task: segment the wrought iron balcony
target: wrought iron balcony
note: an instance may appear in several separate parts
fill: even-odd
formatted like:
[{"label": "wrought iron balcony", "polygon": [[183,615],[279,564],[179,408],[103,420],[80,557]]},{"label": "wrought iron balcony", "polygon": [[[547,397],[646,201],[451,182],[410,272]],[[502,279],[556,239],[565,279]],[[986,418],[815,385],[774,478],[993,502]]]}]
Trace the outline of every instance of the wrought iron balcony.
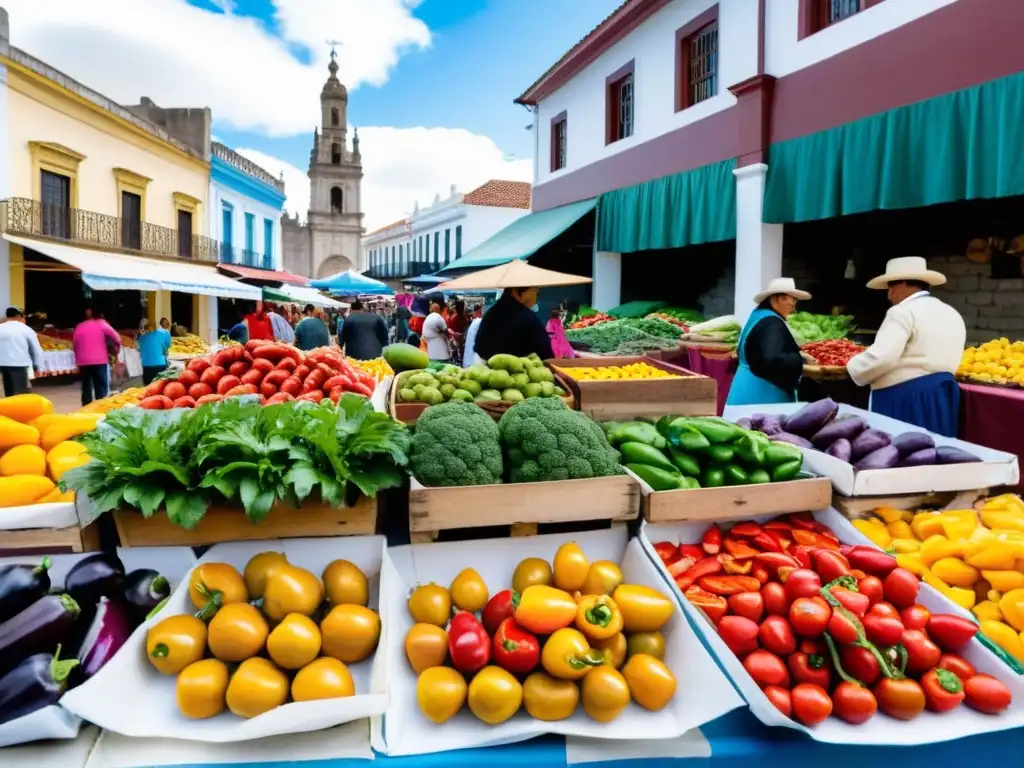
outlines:
[{"label": "wrought iron balcony", "polygon": [[22,198],[10,198],[2,202],[2,227],[4,233],[63,241],[73,245],[80,245],[140,255],[179,258],[210,262],[217,262],[220,245],[216,240],[200,235],[192,235],[183,241],[177,230],[144,222],[136,222],[96,212],[43,203],[35,200]]}]

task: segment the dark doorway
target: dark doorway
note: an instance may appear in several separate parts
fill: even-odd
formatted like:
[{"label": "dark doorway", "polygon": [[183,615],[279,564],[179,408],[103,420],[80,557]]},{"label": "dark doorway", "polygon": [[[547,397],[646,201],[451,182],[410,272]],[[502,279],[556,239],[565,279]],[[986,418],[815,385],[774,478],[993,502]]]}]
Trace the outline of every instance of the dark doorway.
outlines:
[{"label": "dark doorway", "polygon": [[141,251],[141,196],[123,190],[121,197],[121,217],[122,247]]},{"label": "dark doorway", "polygon": [[192,258],[193,220],[193,215],[191,211],[179,210],[177,214],[178,248],[178,253],[179,257],[187,259]]},{"label": "dark doorway", "polygon": [[343,193],[340,187],[335,186],[331,188],[330,199],[332,213],[343,213]]},{"label": "dark doorway", "polygon": [[42,234],[53,237],[70,238],[70,179],[65,176],[47,171],[41,171],[41,218]]}]

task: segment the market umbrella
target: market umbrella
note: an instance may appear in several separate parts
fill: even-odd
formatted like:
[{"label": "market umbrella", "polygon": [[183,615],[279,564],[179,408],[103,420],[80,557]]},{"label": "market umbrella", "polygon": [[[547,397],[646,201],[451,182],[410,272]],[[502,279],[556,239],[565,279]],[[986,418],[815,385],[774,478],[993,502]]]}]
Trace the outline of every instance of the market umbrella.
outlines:
[{"label": "market umbrella", "polygon": [[384,283],[365,276],[354,270],[347,270],[323,279],[310,281],[310,286],[317,289],[325,290],[337,295],[393,295],[394,291]]},{"label": "market umbrella", "polygon": [[346,309],[349,305],[326,296],[315,290],[301,286],[283,284],[278,288],[263,287],[263,300],[289,303],[312,304],[317,306],[335,309]]},{"label": "market umbrella", "polygon": [[530,287],[538,288],[593,283],[592,278],[549,270],[533,266],[522,260],[516,260],[491,268],[471,273],[440,284],[436,288],[443,291],[456,291]]},{"label": "market umbrella", "polygon": [[446,280],[447,278],[434,275],[421,275],[421,276],[406,278],[401,281],[404,283],[410,285],[432,287]]}]

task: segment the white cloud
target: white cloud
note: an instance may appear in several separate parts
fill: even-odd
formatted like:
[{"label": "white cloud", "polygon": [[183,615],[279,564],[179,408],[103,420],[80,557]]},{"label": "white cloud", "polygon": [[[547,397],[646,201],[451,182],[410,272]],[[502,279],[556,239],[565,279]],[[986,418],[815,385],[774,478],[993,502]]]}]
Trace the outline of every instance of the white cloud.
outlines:
[{"label": "white cloud", "polygon": [[[466,192],[491,179],[530,181],[532,177],[532,161],[526,159],[506,160],[502,151],[491,139],[462,129],[365,127],[359,130],[364,176],[362,187],[362,205],[366,230],[370,231],[400,219],[412,211],[416,202],[422,207],[429,205],[437,194],[447,198],[451,184],[456,184],[460,192]],[[242,148],[237,151],[276,176],[284,172],[287,197],[286,210],[299,213],[304,220],[309,203],[309,182],[305,170],[256,150]]]}]

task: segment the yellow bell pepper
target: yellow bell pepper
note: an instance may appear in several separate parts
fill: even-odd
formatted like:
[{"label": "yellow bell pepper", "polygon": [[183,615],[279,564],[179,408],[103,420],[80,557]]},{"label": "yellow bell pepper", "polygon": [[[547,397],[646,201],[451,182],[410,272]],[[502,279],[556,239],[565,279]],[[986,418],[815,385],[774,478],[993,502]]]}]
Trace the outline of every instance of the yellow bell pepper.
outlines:
[{"label": "yellow bell pepper", "polygon": [[988,620],[980,622],[980,627],[982,634],[1001,648],[1007,653],[1020,661],[1024,662],[1024,645],[1018,633],[1002,622]]},{"label": "yellow bell pepper", "polygon": [[1024,631],[1024,589],[1014,589],[1004,594],[999,601],[999,608],[1005,621],[1016,630],[1019,632]]},{"label": "yellow bell pepper", "polygon": [[948,585],[967,588],[973,587],[979,578],[979,571],[958,558],[954,557],[944,557],[932,563],[931,568],[932,573]]},{"label": "yellow bell pepper", "polygon": [[949,558],[957,556],[961,553],[961,549],[957,543],[948,539],[941,535],[933,535],[924,540],[918,553],[922,561],[926,566],[930,567],[936,562],[944,558]]},{"label": "yellow bell pepper", "polygon": [[882,507],[875,510],[874,514],[878,516],[884,523],[888,524],[903,521],[905,513],[904,511],[890,507]]},{"label": "yellow bell pepper", "polygon": [[1016,553],[1014,548],[1005,542],[992,541],[973,553],[967,556],[967,563],[976,568],[984,570],[1009,570],[1014,567],[1016,559]]},{"label": "yellow bell pepper", "polygon": [[1013,511],[983,508],[981,515],[982,521],[988,528],[994,530],[998,529],[1003,530],[1024,532],[1024,517]]},{"label": "yellow bell pepper", "polygon": [[950,586],[937,576],[930,570],[926,568],[919,578],[922,582],[931,586],[940,592],[944,593],[950,589]]},{"label": "yellow bell pepper", "polygon": [[874,544],[883,550],[888,548],[891,542],[891,537],[884,524],[881,520],[877,519],[867,520],[857,519],[852,521],[854,527]]},{"label": "yellow bell pepper", "polygon": [[966,610],[970,610],[975,606],[977,597],[974,590],[957,587],[949,587],[942,593],[950,600]]},{"label": "yellow bell pepper", "polygon": [[969,537],[978,526],[978,520],[977,513],[971,508],[970,510],[958,510],[942,512],[939,516],[944,533],[951,541]]},{"label": "yellow bell pepper", "polygon": [[999,496],[988,499],[983,505],[982,509],[1002,509],[1010,512],[1014,512],[1023,517],[1024,517],[1024,502],[1018,494],[1004,494]]},{"label": "yellow bell pepper", "polygon": [[928,570],[921,560],[918,554],[897,554],[896,558],[898,566],[910,571],[920,577]]},{"label": "yellow bell pepper", "polygon": [[989,589],[986,593],[985,598],[991,601],[997,603],[1002,599],[1002,594],[997,590],[993,589]]},{"label": "yellow bell pepper", "polygon": [[897,554],[910,554],[919,552],[921,548],[921,543],[913,538],[893,538],[891,544],[892,550]]},{"label": "yellow bell pepper", "polygon": [[1002,616],[997,603],[986,600],[976,604],[972,610],[974,614],[979,621],[1002,621]]},{"label": "yellow bell pepper", "polygon": [[1017,558],[1015,561],[1014,570],[1024,572],[1024,558]]},{"label": "yellow bell pepper", "polygon": [[922,512],[915,515],[910,524],[914,534],[919,540],[924,541],[930,537],[936,535],[944,535],[941,517],[939,513],[929,512]]},{"label": "yellow bell pepper", "polygon": [[900,538],[912,540],[916,540],[912,530],[909,524],[901,519],[894,522],[888,523],[886,527],[890,535],[895,539]]},{"label": "yellow bell pepper", "polygon": [[989,582],[992,588],[1001,593],[1004,593],[1016,589],[1024,588],[1024,573],[1014,570],[982,570],[981,574],[984,579]]}]

